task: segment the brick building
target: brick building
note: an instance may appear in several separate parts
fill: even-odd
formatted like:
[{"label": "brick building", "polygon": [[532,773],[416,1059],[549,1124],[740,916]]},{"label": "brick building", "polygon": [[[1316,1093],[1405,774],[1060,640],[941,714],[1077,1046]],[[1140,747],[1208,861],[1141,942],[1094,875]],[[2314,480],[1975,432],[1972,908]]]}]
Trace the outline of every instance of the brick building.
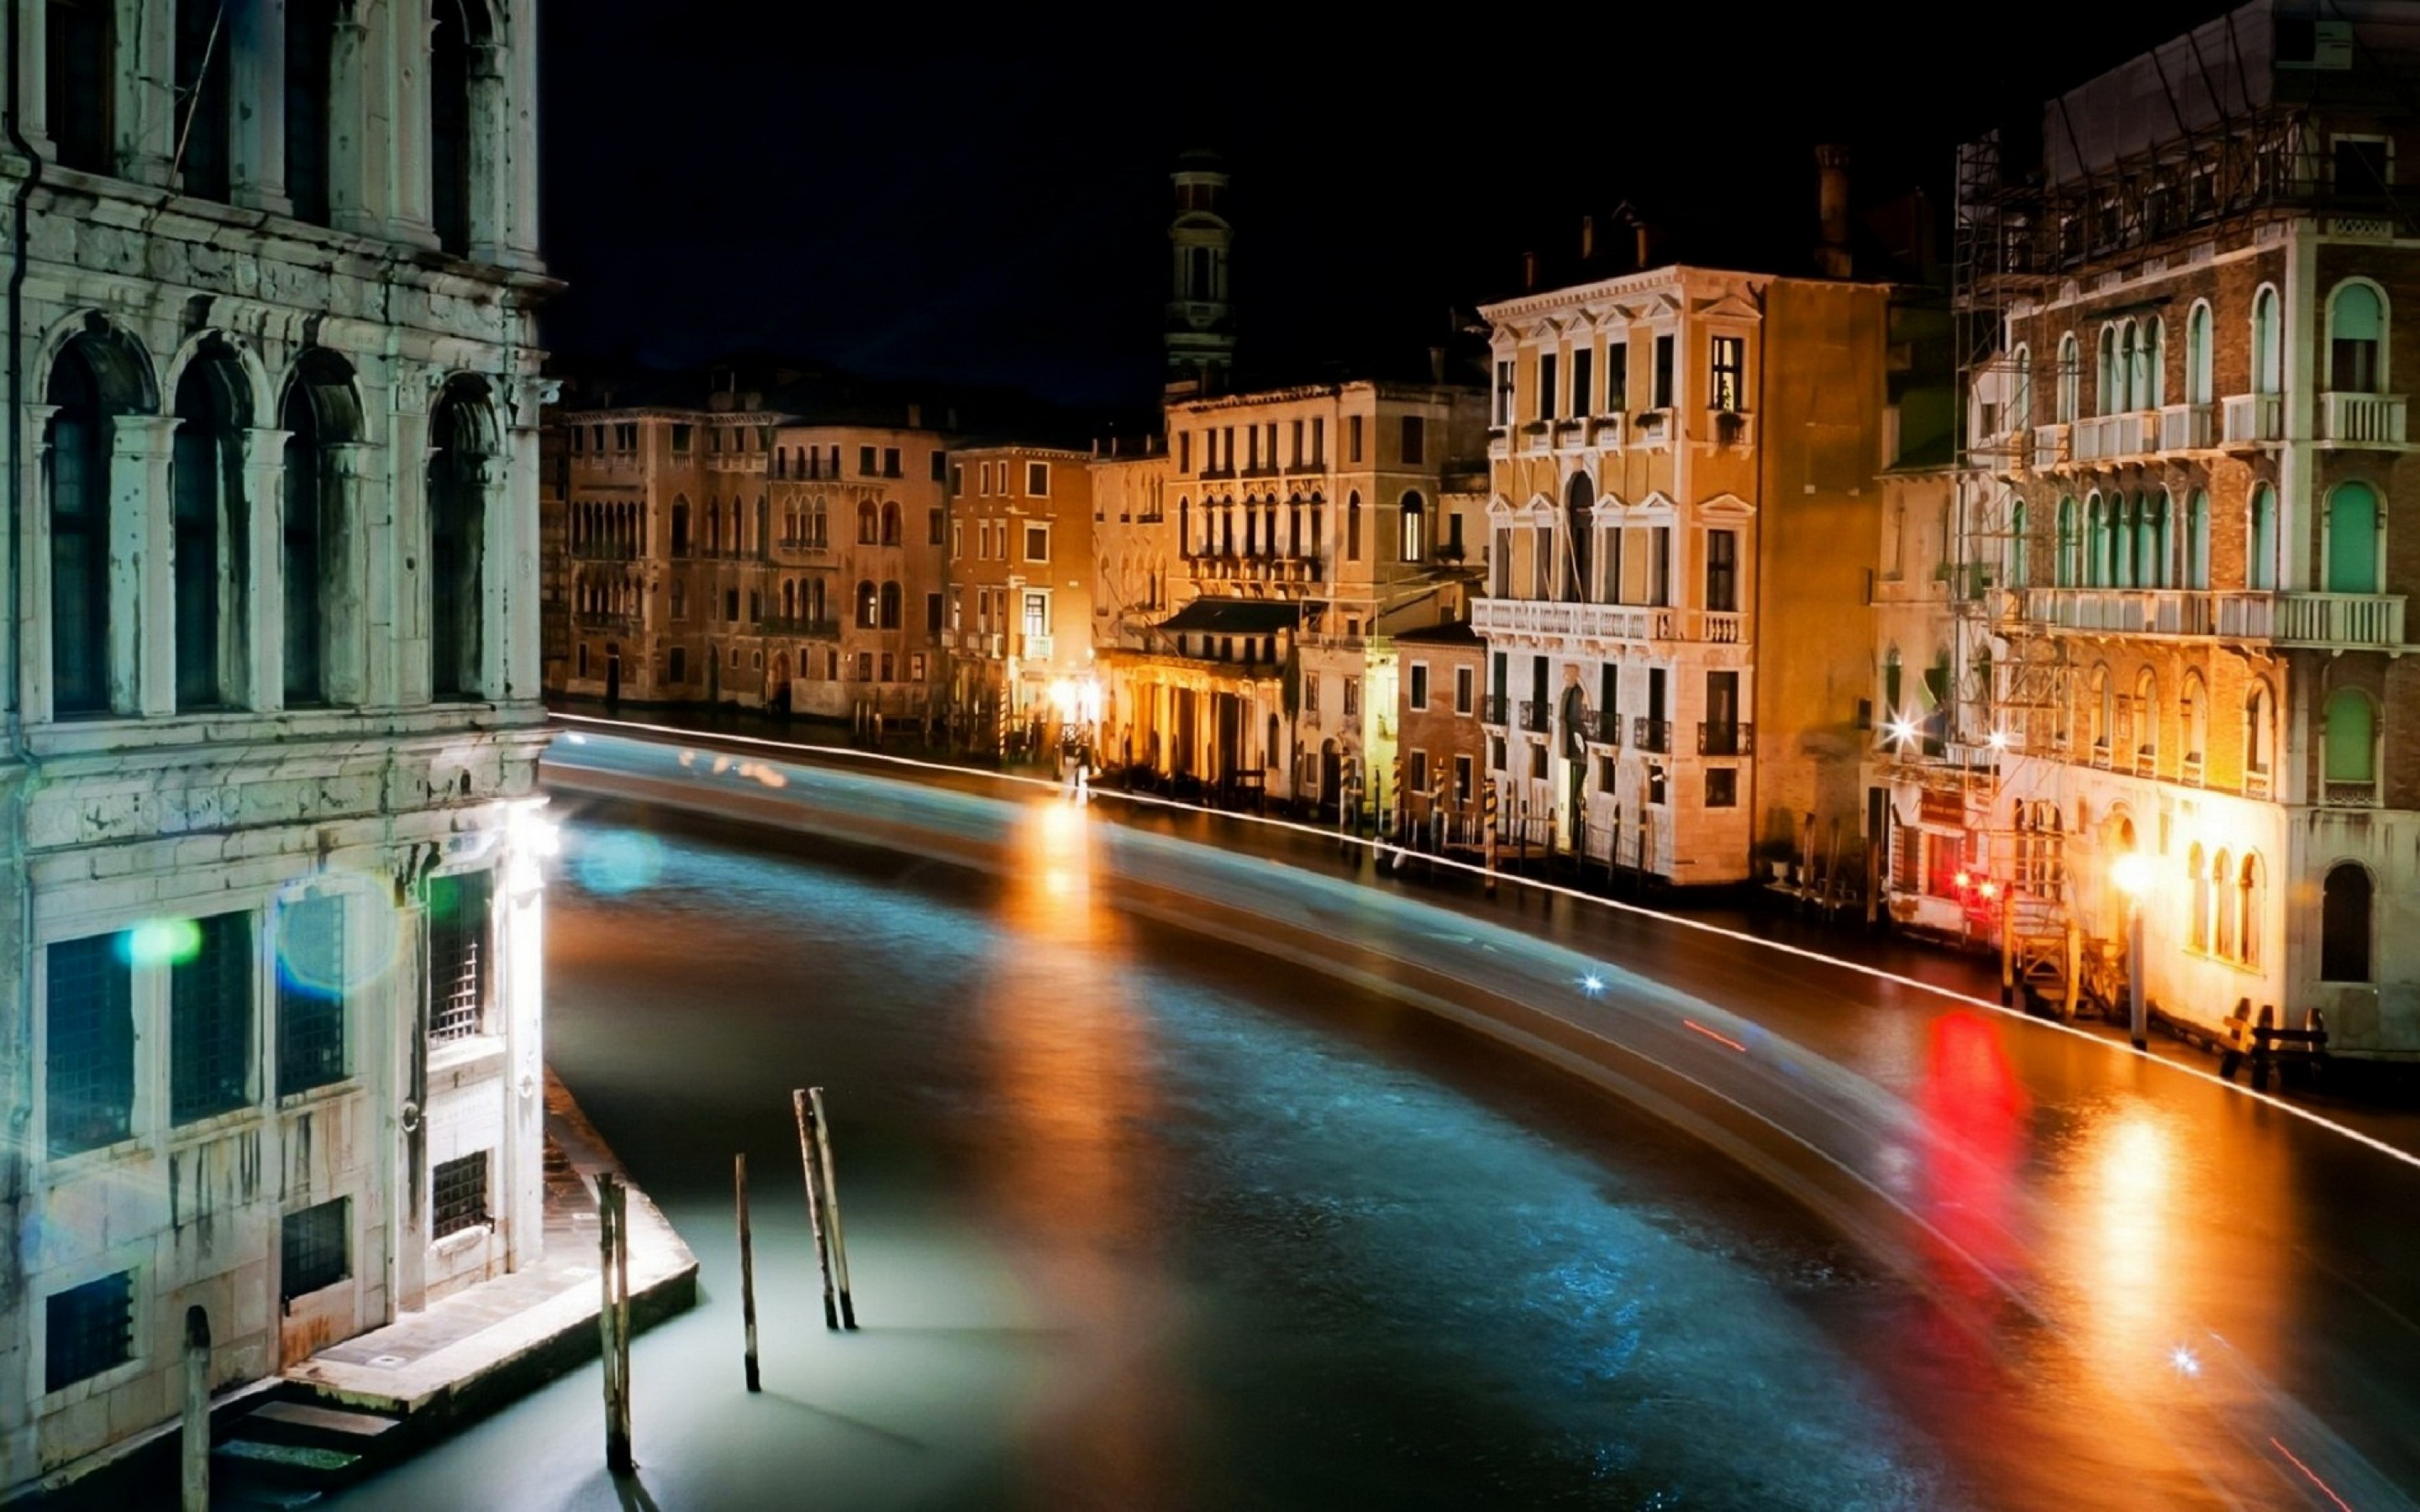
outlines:
[{"label": "brick building", "polygon": [[330,7],[228,7],[224,33],[178,23],[209,8],[123,0],[115,5],[19,5],[9,31],[22,146],[2,166],[23,255],[8,435],[22,525],[0,548],[12,609],[0,619],[0,814],[5,812],[0,1097],[14,1112],[0,1167],[0,1494],[85,1466],[115,1443],[175,1421],[189,1309],[208,1319],[212,1389],[239,1385],[535,1257],[541,1242],[539,683],[536,304],[553,289],[536,257],[535,8],[398,0],[338,19]]},{"label": "brick building", "polygon": [[[1977,505],[2001,640],[1993,737],[2008,747],[1993,823],[2005,838],[1990,866],[2109,952],[2124,933],[2118,858],[2142,858],[2149,996],[2176,1016],[2213,1026],[2239,1002],[2326,1010],[2340,1051],[2420,1054],[2420,756],[2400,741],[2420,709],[2420,669],[2405,657],[2404,593],[2420,575],[2420,541],[2392,528],[2395,502],[2420,487],[2396,363],[2420,301],[2420,224],[2399,179],[2420,139],[2404,87],[2420,62],[2397,8],[2348,6],[2319,21],[2264,0],[2237,10],[2044,104],[2038,130],[2004,131],[1962,154],[1961,234],[1976,250],[1961,303],[1997,341],[1967,396],[1977,468],[1997,486]],[[2175,116],[2161,80],[2185,79]]]}]

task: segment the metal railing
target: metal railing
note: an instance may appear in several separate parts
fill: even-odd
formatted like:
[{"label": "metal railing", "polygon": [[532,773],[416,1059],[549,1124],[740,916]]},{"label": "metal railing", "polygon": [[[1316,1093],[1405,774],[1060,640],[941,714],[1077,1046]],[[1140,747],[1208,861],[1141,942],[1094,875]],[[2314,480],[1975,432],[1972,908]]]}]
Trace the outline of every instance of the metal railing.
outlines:
[{"label": "metal railing", "polygon": [[1502,693],[1490,693],[1482,697],[1481,707],[1481,719],[1483,724],[1502,726],[1507,724],[1508,696]]},{"label": "metal railing", "polygon": [[1521,726],[1525,731],[1544,733],[1551,729],[1552,714],[1552,701],[1523,701],[1520,707]]},{"label": "metal railing", "polygon": [[1746,723],[1700,722],[1698,728],[1698,750],[1700,755],[1718,756],[1742,756],[1753,754],[1753,725]]},{"label": "metal railing", "polygon": [[1669,753],[1671,749],[1671,721],[1639,717],[1634,720],[1634,746],[1643,751],[1657,753]]}]

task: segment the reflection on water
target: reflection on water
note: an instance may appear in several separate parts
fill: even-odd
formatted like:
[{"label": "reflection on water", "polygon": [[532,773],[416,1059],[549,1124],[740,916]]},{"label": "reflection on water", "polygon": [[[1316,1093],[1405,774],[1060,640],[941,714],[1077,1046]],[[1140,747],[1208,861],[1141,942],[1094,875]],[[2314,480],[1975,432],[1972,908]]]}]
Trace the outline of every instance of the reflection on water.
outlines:
[{"label": "reflection on water", "polygon": [[1935,1257],[1936,1273],[1954,1289],[1975,1298],[1987,1295],[2016,1256],[2015,1202],[2021,1165],[2026,1157],[2026,1099],[2000,1040],[2001,1027],[1970,1011],[1943,1013],[1931,1022],[1927,1072],[1916,1093],[1923,1155],[1920,1213],[1947,1253]]},{"label": "reflection on water", "polygon": [[1056,1231],[1061,1242],[1024,1249],[1020,1274],[1047,1317],[1090,1317],[1108,1326],[1088,1333],[1081,1360],[1068,1365],[1058,1395],[1085,1403],[1083,1450],[1034,1467],[1033,1504],[1139,1507],[1190,1478],[1179,1456],[1179,1424],[1192,1412],[1165,1365],[1175,1307],[1150,1251],[1156,1228],[1140,1182],[1151,1155],[1127,1135],[1155,1113],[1153,1054],[1134,995],[1135,968],[1112,914],[1094,889],[1094,833],[1084,809],[1055,801],[1033,806],[1018,819],[1000,909],[1010,929],[995,938],[973,1024],[996,1116],[988,1201],[1013,1229]]}]

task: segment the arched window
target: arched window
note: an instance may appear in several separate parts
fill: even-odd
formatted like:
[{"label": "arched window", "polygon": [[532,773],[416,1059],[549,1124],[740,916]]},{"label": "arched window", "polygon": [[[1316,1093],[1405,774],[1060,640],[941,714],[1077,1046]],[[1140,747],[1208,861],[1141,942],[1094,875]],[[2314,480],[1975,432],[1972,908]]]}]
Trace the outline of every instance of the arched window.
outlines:
[{"label": "arched window", "polygon": [[2054,567],[2055,587],[2076,587],[2081,579],[2081,558],[2083,549],[2075,501],[2071,497],[2062,497],[2058,506],[2056,523],[2057,538]]},{"label": "arched window", "polygon": [[2021,435],[2034,424],[2031,353],[2027,346],[2021,344],[2014,347],[2012,368],[2013,378],[2006,428]]},{"label": "arched window", "polygon": [[2164,401],[2164,322],[2155,316],[2136,329],[2130,382],[2130,409],[2140,410],[2159,408]]},{"label": "arched window", "polygon": [[52,701],[57,715],[105,714],[112,706],[109,643],[111,609],[110,550],[110,419],[133,394],[110,404],[109,363],[98,339],[78,339],[63,350],[51,374],[45,399],[54,410],[48,424]]},{"label": "arched window", "polygon": [[2055,385],[2056,423],[2072,424],[2080,416],[2080,384],[2081,369],[2080,344],[2072,331],[2063,334],[2059,347]]},{"label": "arched window", "polygon": [[785,579],[783,584],[783,604],[782,616],[785,622],[794,622],[798,619],[797,582],[792,579]]},{"label": "arched window", "polygon": [[484,0],[436,0],[430,8],[429,126],[430,216],[442,248],[458,255],[469,252],[473,231],[474,162],[472,60],[475,47],[486,40]]},{"label": "arched window", "polygon": [[2187,511],[2184,570],[2184,586],[2189,589],[2207,590],[2211,586],[2211,576],[2210,504],[2207,491],[2196,488],[2190,497]]},{"label": "arched window", "polygon": [[1423,497],[1418,491],[1409,491],[1403,496],[1400,508],[1401,531],[1401,560],[1406,563],[1421,562],[1427,554],[1426,521]]},{"label": "arched window", "polygon": [[2010,546],[2005,569],[2007,584],[2013,587],[2028,587],[2030,579],[2029,563],[2028,517],[2025,504],[2021,501],[2012,504],[2010,516]]},{"label": "arched window", "polygon": [[2171,543],[2165,495],[2139,495],[2133,506],[2133,548],[2132,553],[2134,586],[2149,589],[2166,588],[2165,559]]},{"label": "arched window", "polygon": [[2159,720],[2160,704],[2154,674],[2147,668],[2138,671],[2132,702],[2133,736],[2137,764],[2156,764],[2158,752]]},{"label": "arched window", "polygon": [[2226,959],[2236,957],[2238,912],[2235,906],[2234,891],[2237,873],[2229,852],[2222,848],[2213,858],[2209,880],[2214,918],[2211,948],[2213,954]]},{"label": "arched window", "polygon": [[236,618],[245,596],[243,575],[249,531],[241,492],[242,455],[240,432],[250,424],[247,378],[230,351],[211,341],[189,363],[177,386],[171,471],[176,704],[180,709],[213,707],[228,702],[238,686],[244,630]]},{"label": "arched window", "polygon": [[[349,367],[331,351],[314,347],[299,363],[283,409],[282,424],[288,436],[283,447],[284,508],[281,570],[284,608],[283,663],[284,701],[291,706],[359,695],[351,667],[332,666],[328,605],[345,600],[334,591],[341,583],[346,530],[329,477],[329,446],[359,440],[359,405]],[[357,648],[348,646],[346,661]]]},{"label": "arched window", "polygon": [[690,505],[685,498],[676,498],[671,509],[671,554],[676,558],[687,558],[691,552]]},{"label": "arched window", "polygon": [[2245,713],[2244,763],[2248,780],[2246,785],[2265,794],[2268,775],[2271,771],[2274,747],[2273,699],[2266,684],[2255,682],[2247,701]]},{"label": "arched window", "polygon": [[2096,414],[2105,416],[2119,412],[2122,407],[2122,391],[2126,377],[2124,358],[2120,351],[2118,328],[2115,323],[2102,324],[2099,337],[2096,379]]},{"label": "arched window", "polygon": [[2348,282],[2335,287],[2329,303],[2329,387],[2335,392],[2364,393],[2384,392],[2386,313],[2378,287],[2366,282]]},{"label": "arched window", "polygon": [[2256,293],[2253,306],[2251,366],[2254,393],[2273,395],[2283,391],[2283,349],[2279,299],[2274,287],[2264,285]]},{"label": "arched window", "polygon": [[116,174],[113,119],[117,69],[115,49],[113,0],[51,0],[45,14],[47,125],[61,165],[97,174]]},{"label": "arched window", "polygon": [[1358,562],[1361,558],[1362,525],[1363,506],[1357,491],[1349,494],[1346,512],[1346,561]]},{"label": "arched window", "polygon": [[1180,495],[1178,529],[1177,536],[1182,556],[1188,559],[1196,555],[1195,547],[1191,527],[1192,521],[1189,497]]},{"label": "arched window", "polygon": [[2097,754],[2105,759],[2111,745],[2114,721],[2114,694],[2107,669],[2097,665],[2091,671],[2087,687],[2087,743]]},{"label": "arched window", "polygon": [[857,513],[858,524],[857,538],[859,544],[867,545],[876,544],[878,540],[878,523],[879,516],[876,504],[871,501],[861,501]]},{"label": "arched window", "polygon": [[817,548],[828,548],[830,542],[827,501],[821,496],[815,496],[809,501],[809,544]]},{"label": "arched window", "polygon": [[2186,403],[2204,407],[2214,402],[2214,379],[2211,306],[2205,301],[2199,301],[2193,306],[2188,317],[2186,365]]},{"label": "arched window", "polygon": [[2182,743],[2182,761],[2198,769],[2205,758],[2208,728],[2207,691],[2199,671],[2189,671],[2183,683],[2179,704],[2180,732]]},{"label": "arched window", "polygon": [[2358,688],[2341,687],[2331,693],[2324,707],[2324,779],[2327,784],[2366,791],[2374,789],[2376,776],[2374,707],[2367,694]]},{"label": "arched window", "polygon": [[881,544],[888,546],[897,546],[902,544],[902,513],[897,501],[884,501],[881,507],[880,517]]},{"label": "arched window", "polygon": [[777,447],[774,452],[772,462],[772,476],[777,480],[786,477],[788,452],[787,447]]},{"label": "arched window", "polygon": [[2095,493],[2087,497],[2086,512],[2087,558],[2085,564],[2084,582],[2086,586],[2099,587],[2109,585],[2111,570],[2110,552],[2111,533],[2104,514],[2104,504],[2101,494]]},{"label": "arched window", "polygon": [[2366,867],[2350,860],[2337,863],[2327,872],[2323,880],[2319,978],[2325,982],[2368,982],[2372,980],[2373,883]]},{"label": "arched window", "polygon": [[2257,853],[2248,853],[2242,861],[2237,874],[2234,899],[2237,916],[2235,958],[2246,967],[2258,967],[2262,957],[2261,943],[2265,935],[2265,870]]},{"label": "arched window", "polygon": [[2186,889],[2189,896],[2188,949],[2206,952],[2210,948],[2211,904],[2211,897],[2205,866],[2205,852],[2197,841],[2189,850],[2186,866]]},{"label": "arched window", "polygon": [[492,416],[487,386],[477,378],[458,378],[450,382],[432,417],[431,435],[435,447],[428,471],[429,549],[427,573],[431,697],[442,700],[474,697],[481,691],[484,564],[487,493],[497,462]]},{"label": "arched window", "polygon": [[871,580],[861,580],[855,589],[857,627],[870,629],[879,627],[878,608],[879,601],[876,585]]},{"label": "arched window", "polygon": [[2268,483],[2256,485],[2251,497],[2247,532],[2247,586],[2254,591],[2274,591],[2278,585],[2278,527],[2274,490]]},{"label": "arched window", "polygon": [[903,626],[903,595],[901,584],[896,580],[886,580],[880,585],[878,612],[880,629],[896,630]]},{"label": "arched window", "polygon": [[2325,508],[2326,558],[2326,592],[2364,594],[2379,593],[2380,516],[2376,493],[2367,484],[2347,481],[2329,492]]}]

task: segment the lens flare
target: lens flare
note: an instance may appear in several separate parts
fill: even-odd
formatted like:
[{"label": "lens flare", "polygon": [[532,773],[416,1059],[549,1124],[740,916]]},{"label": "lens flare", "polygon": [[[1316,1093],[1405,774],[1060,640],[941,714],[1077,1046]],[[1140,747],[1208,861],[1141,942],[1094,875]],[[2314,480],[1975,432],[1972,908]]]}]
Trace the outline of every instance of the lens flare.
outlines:
[{"label": "lens flare", "polygon": [[620,896],[651,887],[660,877],[664,862],[663,846],[652,836],[640,831],[617,830],[582,837],[575,866],[581,885],[589,892],[602,896]]},{"label": "lens flare", "polygon": [[129,964],[149,965],[183,964],[194,958],[200,950],[201,937],[198,922],[188,918],[143,921],[129,932],[124,939]]}]

